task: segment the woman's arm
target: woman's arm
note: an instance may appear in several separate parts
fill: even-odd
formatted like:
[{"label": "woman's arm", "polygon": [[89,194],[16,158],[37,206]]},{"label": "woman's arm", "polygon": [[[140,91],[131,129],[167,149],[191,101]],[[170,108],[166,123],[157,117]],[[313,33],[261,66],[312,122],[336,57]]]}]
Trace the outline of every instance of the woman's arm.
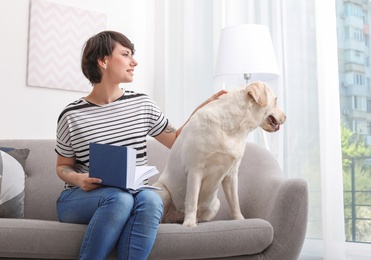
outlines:
[{"label": "woman's arm", "polygon": [[89,174],[87,173],[77,173],[75,169],[75,158],[70,158],[64,157],[60,155],[57,155],[57,160],[56,171],[59,178],[65,182],[73,185],[78,186],[82,189],[86,191],[89,191],[94,189],[100,187],[100,185],[101,179],[97,178],[89,178]]},{"label": "woman's arm", "polygon": [[179,136],[183,128],[188,122],[189,120],[196,111],[210,102],[216,100],[222,95],[227,93],[227,91],[225,90],[220,90],[220,91],[216,93],[197,107],[188,119],[180,128],[176,129],[169,123],[168,125],[162,133],[155,137],[155,139],[170,149],[178,136]]}]

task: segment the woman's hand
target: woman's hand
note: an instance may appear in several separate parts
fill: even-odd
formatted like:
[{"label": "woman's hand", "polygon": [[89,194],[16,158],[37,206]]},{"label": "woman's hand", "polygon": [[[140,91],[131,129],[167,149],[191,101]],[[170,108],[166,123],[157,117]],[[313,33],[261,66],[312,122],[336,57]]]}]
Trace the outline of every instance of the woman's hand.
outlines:
[{"label": "woman's hand", "polygon": [[210,102],[217,100],[220,96],[225,94],[229,91],[227,91],[223,89],[224,90],[221,90],[216,93],[209,98],[197,107],[195,111],[192,114],[192,115],[200,108],[204,106]]},{"label": "woman's hand", "polygon": [[83,173],[78,175],[80,175],[79,185],[78,185],[81,189],[85,191],[89,191],[93,190],[102,186],[100,183],[102,182],[102,180],[98,178],[90,178],[88,173]]}]

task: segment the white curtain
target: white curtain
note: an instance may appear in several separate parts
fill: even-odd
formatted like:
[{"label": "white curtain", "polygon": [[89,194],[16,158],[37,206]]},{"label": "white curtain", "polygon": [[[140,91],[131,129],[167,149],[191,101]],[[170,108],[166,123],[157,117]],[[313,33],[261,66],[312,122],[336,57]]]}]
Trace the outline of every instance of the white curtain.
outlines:
[{"label": "white curtain", "polygon": [[[157,74],[155,90],[155,96],[172,123],[178,127],[186,120],[196,106],[223,86],[213,81],[213,76],[220,29],[225,26],[246,23],[266,24],[270,29],[281,73],[280,78],[269,83],[279,97],[279,104],[287,114],[287,120],[279,132],[267,135],[270,149],[279,162],[284,173],[290,178],[299,177],[307,180],[309,187],[309,219],[306,239],[302,253],[302,259],[345,259],[345,244],[342,181],[338,82],[335,11],[335,1],[311,0],[304,1],[292,0],[162,0],[156,0],[156,49],[158,53],[155,63]],[[256,133],[250,140],[263,143]]]},{"label": "white curtain", "polygon": [[340,134],[340,117],[337,50],[335,1],[303,1],[287,0],[281,2],[281,33],[275,35],[278,41],[282,41],[282,57],[284,102],[288,118],[285,133],[283,149],[284,157],[283,171],[290,177],[302,177],[308,181],[309,189],[309,218],[307,236],[302,254],[308,258],[313,257],[321,257],[325,259],[345,259],[345,243],[341,153]]},{"label": "white curtain", "polygon": [[155,61],[156,75],[160,75],[155,77],[155,99],[166,113],[166,115],[174,126],[178,127],[182,125],[197,106],[214,93],[217,89],[213,84],[214,49],[215,39],[214,40],[213,8],[214,0],[191,1],[179,0],[156,0],[156,43],[155,50],[156,54]]}]

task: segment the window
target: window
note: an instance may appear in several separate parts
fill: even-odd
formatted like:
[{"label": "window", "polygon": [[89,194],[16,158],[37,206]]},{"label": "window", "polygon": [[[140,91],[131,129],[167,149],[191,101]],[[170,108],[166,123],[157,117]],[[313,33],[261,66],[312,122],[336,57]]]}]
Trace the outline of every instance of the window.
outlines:
[{"label": "window", "polygon": [[345,28],[347,39],[350,39],[358,41],[363,41],[364,37],[363,36],[363,30],[358,28],[351,27],[347,27]]},{"label": "window", "polygon": [[364,75],[356,73],[354,75],[354,83],[355,85],[359,85],[361,86],[365,85]]},{"label": "window", "polygon": [[363,120],[358,120],[357,122],[357,119],[354,123],[355,126],[354,131],[355,133],[360,135],[365,134],[367,134],[367,122]]},{"label": "window", "polygon": [[364,55],[360,51],[354,50],[348,50],[346,51],[345,52],[345,62],[348,63],[346,62],[354,63],[362,65],[366,64],[365,63],[365,59]]},{"label": "window", "polygon": [[370,135],[371,137],[371,122],[367,122],[366,125],[367,123],[367,135]]},{"label": "window", "polygon": [[[370,41],[369,27],[371,14],[368,0],[361,6],[357,0],[344,1],[346,0],[337,0],[338,8],[338,10],[344,10],[345,15],[359,18],[362,20],[355,19],[350,19],[346,21],[337,17],[337,27],[345,31],[344,35],[338,34],[338,52],[339,56],[344,55],[344,62],[339,58],[339,79],[343,78],[347,83],[347,92],[341,92],[340,102],[343,107],[347,106],[346,102],[348,93],[353,93],[352,100],[352,108],[354,112],[346,115],[342,113],[342,151],[343,157],[342,166],[343,168],[344,214],[346,241],[352,242],[371,243],[371,147],[369,146],[371,138],[371,100],[370,85],[371,73],[369,69],[370,51],[368,46]],[[359,65],[358,67],[346,67],[343,63],[350,62]],[[359,66],[363,66],[362,73]],[[349,39],[354,40],[346,42]],[[365,44],[359,44],[360,41]],[[363,86],[366,88],[359,88]]]},{"label": "window", "polygon": [[345,82],[347,86],[351,85],[356,86],[366,86],[366,82],[365,75],[362,74],[354,71],[345,71],[347,72],[343,72],[342,77],[344,77]]},{"label": "window", "polygon": [[371,114],[371,99],[367,99],[367,112]]},{"label": "window", "polygon": [[366,97],[360,96],[354,96],[353,99],[353,109],[360,111],[366,111],[367,109],[367,101]]},{"label": "window", "polygon": [[346,3],[344,3],[344,7],[345,13],[349,16],[357,17],[359,18],[363,18],[363,11],[362,6],[358,5],[358,4],[350,2]]}]

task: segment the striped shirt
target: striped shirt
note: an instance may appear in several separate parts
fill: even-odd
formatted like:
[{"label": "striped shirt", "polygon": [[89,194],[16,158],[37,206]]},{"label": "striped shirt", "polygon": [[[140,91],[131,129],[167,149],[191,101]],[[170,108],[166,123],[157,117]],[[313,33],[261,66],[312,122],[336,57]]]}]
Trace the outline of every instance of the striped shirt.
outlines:
[{"label": "striped shirt", "polygon": [[79,99],[65,107],[58,119],[57,128],[57,135],[56,152],[61,156],[70,158],[75,156],[77,172],[89,172],[89,143],[93,142],[116,145],[129,146],[137,150],[137,166],[147,164],[147,157],[146,136],[148,135],[153,137],[158,135],[166,128],[168,121],[159,108],[147,95],[125,90],[123,95],[117,100],[108,104],[100,106],[90,103],[83,98]]}]

